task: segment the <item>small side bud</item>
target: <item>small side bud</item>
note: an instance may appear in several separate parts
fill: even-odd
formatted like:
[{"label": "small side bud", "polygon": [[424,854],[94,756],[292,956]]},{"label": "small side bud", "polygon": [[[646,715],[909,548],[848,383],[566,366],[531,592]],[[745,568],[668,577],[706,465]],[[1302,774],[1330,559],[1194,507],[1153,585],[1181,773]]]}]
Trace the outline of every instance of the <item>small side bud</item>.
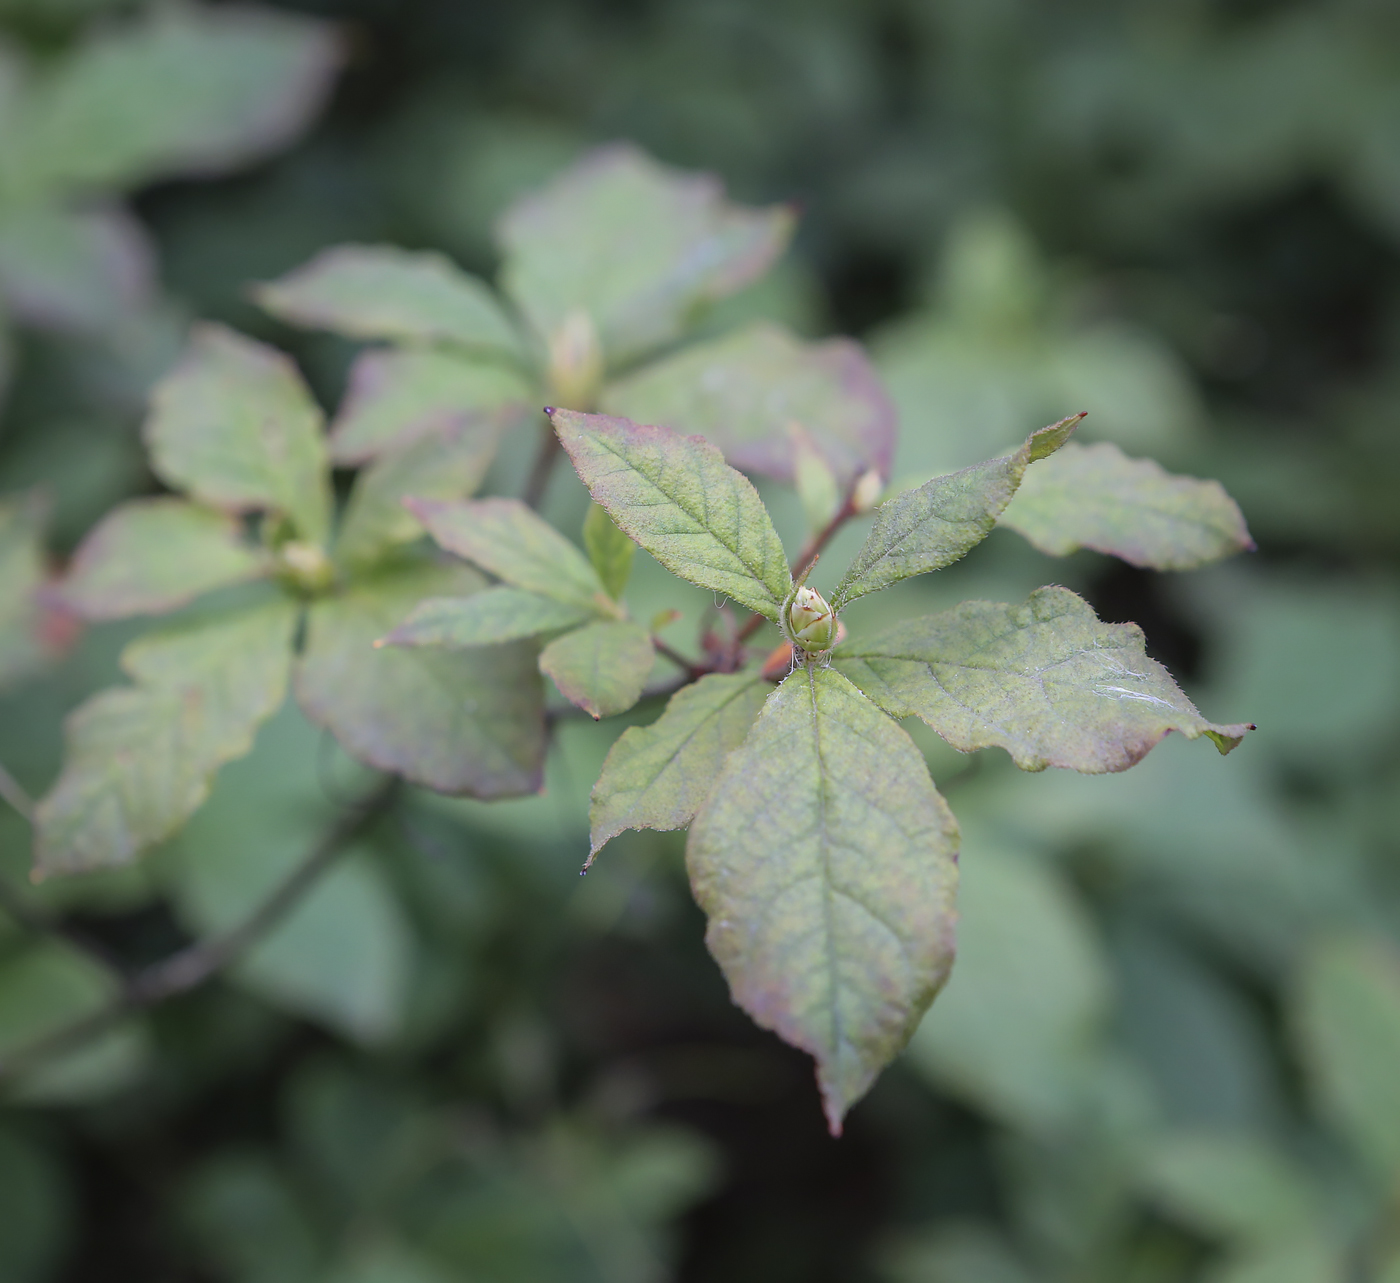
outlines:
[{"label": "small side bud", "polygon": [[591,411],[601,385],[604,371],[604,360],[600,338],[596,327],[590,316],[581,309],[573,309],[548,339],[548,382],[551,396],[559,406],[580,411]]},{"label": "small side bud", "polygon": [[837,632],[837,624],[830,607],[820,593],[811,588],[804,586],[798,588],[788,612],[788,619],[794,641],[807,653],[819,653],[830,649],[835,643]]},{"label": "small side bud", "polygon": [[877,504],[884,490],[884,482],[878,470],[872,468],[863,474],[857,481],[852,491],[850,501],[852,511],[858,514],[867,513]]}]

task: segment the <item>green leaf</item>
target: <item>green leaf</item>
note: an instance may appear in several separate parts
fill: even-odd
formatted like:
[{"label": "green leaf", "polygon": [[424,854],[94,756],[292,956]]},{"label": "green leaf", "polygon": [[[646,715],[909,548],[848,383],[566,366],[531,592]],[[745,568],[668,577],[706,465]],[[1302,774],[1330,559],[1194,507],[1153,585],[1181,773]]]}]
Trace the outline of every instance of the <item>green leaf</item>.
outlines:
[{"label": "green leaf", "polygon": [[589,507],[583,526],[584,547],[607,593],[614,601],[620,601],[629,580],[636,546],[630,538],[620,530],[601,506],[593,502]]},{"label": "green leaf", "polygon": [[1186,570],[1206,564],[1254,547],[1239,508],[1218,482],[1171,475],[1150,459],[1129,459],[1113,444],[1101,443],[1085,447],[1070,442],[1058,454],[1029,469],[999,523],[1019,532],[1041,551],[1061,557],[1083,547],[1120,557],[1132,565],[1163,570]]},{"label": "green leaf", "polygon": [[87,535],[74,554],[61,588],[63,600],[86,619],[99,620],[168,612],[213,589],[255,578],[267,572],[267,559],[244,542],[237,518],[175,498],[134,499],[113,510]]},{"label": "green leaf", "polygon": [[1122,771],[1136,763],[1172,729],[1191,739],[1206,735],[1226,754],[1253,728],[1248,724],[1217,725],[1204,720],[1161,665],[1147,656],[1141,630],[1134,624],[1102,624],[1087,603],[1066,589],[1048,586],[1034,592],[1023,606],[969,601],[948,612],[904,621],[876,636],[847,643],[838,649],[833,664],[892,717],[917,716],[963,753],[995,745],[1007,750],[1021,770],[1039,770],[1052,765],[1090,773]]},{"label": "green leaf", "polygon": [[154,470],[170,485],[214,506],[235,511],[274,510],[290,517],[303,538],[322,545],[328,534],[331,501],[327,474],[328,462],[320,412],[290,360],[277,351],[215,324],[196,326],[183,359],[155,389],[145,434]]},{"label": "green leaf", "polygon": [[541,652],[539,663],[542,672],[551,677],[565,697],[597,719],[626,711],[638,701],[653,667],[655,655],[649,631],[643,625],[629,621],[592,623],[555,639]]},{"label": "green leaf", "polygon": [[15,1283],[42,1283],[54,1277],[56,1268],[67,1253],[75,1221],[74,1201],[68,1185],[66,1165],[53,1147],[11,1125],[0,1131],[0,1276]]},{"label": "green leaf", "polygon": [[513,641],[580,625],[592,617],[592,612],[572,604],[511,587],[495,586],[465,598],[430,598],[419,603],[399,626],[374,645],[470,647]]},{"label": "green leaf", "polygon": [[720,448],[733,466],[791,482],[794,478],[794,449],[789,429],[794,423],[806,432],[844,489],[871,467],[889,477],[896,432],[895,410],[860,346],[845,338],[807,344],[776,325],[760,322],[706,343],[698,344],[652,364],[607,389],[602,408],[642,423],[665,425],[681,432],[698,433]]},{"label": "green leaf", "polygon": [[264,308],[281,319],[303,326],[333,330],[352,338],[445,343],[515,354],[519,348],[519,337],[487,285],[459,270],[445,255],[434,251],[408,251],[387,245],[342,245],[324,251],[305,265],[277,281],[259,286],[254,295]]},{"label": "green leaf", "polygon": [[518,372],[503,364],[475,361],[448,350],[411,349],[371,349],[360,354],[351,370],[347,392],[333,423],[330,440],[331,457],[340,465],[359,464],[424,433],[429,428],[475,412],[499,411],[526,398],[530,389]]},{"label": "green leaf", "polygon": [[472,415],[441,423],[416,438],[385,453],[359,474],[351,493],[336,543],[336,557],[349,566],[368,566],[392,549],[421,537],[424,527],[403,502],[409,495],[444,501],[466,497],[478,488],[494,458],[504,424],[501,417]]},{"label": "green leaf", "polygon": [[685,174],[660,165],[629,144],[617,144],[594,151],[537,192],[512,206],[498,224],[498,239],[506,258],[500,280],[543,340],[552,337],[576,309],[588,314],[596,326],[610,363],[622,362],[681,335],[698,306],[728,296],[765,273],[788,243],[795,221],[789,208],[747,209],[727,203],[719,182],[709,175]]},{"label": "green leaf", "polygon": [[1205,1132],[1170,1135],[1155,1145],[1145,1159],[1140,1180],[1145,1193],[1174,1218],[1208,1237],[1240,1243],[1262,1243],[1319,1226],[1319,1210],[1315,1193],[1298,1167],[1266,1142],[1247,1135]]},{"label": "green leaf", "polygon": [[1018,451],[944,476],[936,477],[918,488],[897,495],[877,508],[874,524],[863,547],[859,550],[830,601],[837,612],[858,597],[888,587],[904,579],[943,568],[962,557],[989,534],[1019,486],[1029,464],[1050,455],[1064,443],[1083,415],[1077,415],[1036,431]]},{"label": "green leaf", "polygon": [[743,674],[708,674],[674,694],[660,718],[648,726],[629,727],[614,744],[592,791],[590,860],[613,837],[627,829],[675,830],[687,826],[707,796],[727,754],[743,742],[764,704],[769,690],[757,670]]},{"label": "green leaf", "polygon": [[734,999],[759,1023],[815,1057],[829,1126],[838,1134],[845,1112],[904,1045],[945,979],[952,963],[957,827],[913,742],[838,673],[808,665],[791,675],[770,697],[745,743],[733,753],[691,828],[687,860],[696,897],[709,918],[706,942],[729,980]]},{"label": "green leaf", "polygon": [[1323,1239],[1305,1234],[1283,1235],[1242,1253],[1202,1276],[1204,1283],[1346,1283],[1353,1275],[1338,1250]]},{"label": "green leaf", "polygon": [[331,731],[352,757],[443,793],[495,797],[529,793],[539,789],[544,745],[542,691],[533,648],[520,644],[478,648],[465,652],[373,646],[425,597],[468,596],[484,587],[480,577],[467,568],[420,564],[355,583],[340,594],[317,601],[310,610],[305,646],[296,675],[297,697],[308,718]]},{"label": "green leaf", "polygon": [[[182,919],[198,937],[216,937],[246,920],[302,862],[344,814],[327,795],[323,735],[289,702],[261,729],[252,753],[220,774],[210,798],[180,835],[174,870],[175,898]],[[409,996],[413,952],[412,929],[384,872],[360,843],[340,855],[288,913],[235,964],[229,974],[236,983],[282,1009],[304,1016],[366,1044],[381,1041],[399,1031]],[[334,773],[341,789],[346,766],[342,760]]]},{"label": "green leaf", "polygon": [[1333,937],[1316,945],[1306,958],[1294,1000],[1293,1015],[1296,1036],[1317,1106],[1391,1189],[1400,1176],[1400,1093],[1396,1089],[1396,1066],[1400,1064],[1400,956],[1388,943],[1358,935]]},{"label": "green leaf", "polygon": [[[58,939],[40,940],[0,965],[0,1061],[107,1007],[118,995],[117,977],[85,953]],[[74,1103],[108,1096],[130,1085],[140,1070],[146,1047],[138,1032],[129,1026],[118,1026],[66,1052],[34,1064],[11,1086],[22,1101],[57,1103]]]},{"label": "green leaf", "polygon": [[12,165],[17,181],[31,192],[141,185],[157,177],[219,173],[281,148],[301,131],[323,102],[341,58],[340,44],[328,25],[263,10],[230,6],[160,6],[137,20],[107,29],[58,63],[19,105]]},{"label": "green leaf", "polygon": [[809,529],[815,532],[824,530],[840,510],[842,503],[841,485],[831,466],[804,429],[795,423],[790,426],[793,460],[793,483],[799,498]]},{"label": "green leaf", "polygon": [[121,663],[138,685],[100,692],[71,715],[66,726],[67,756],[61,776],[36,810],[36,863],[40,874],[69,873],[127,863],[143,849],[170,836],[206,798],[217,768],[249,751],[257,725],[276,709],[284,697],[297,609],[292,602],[279,600],[253,610],[202,620],[139,638],[124,650]]},{"label": "green leaf", "polygon": [[1091,1089],[1093,1060],[1100,1050],[1111,1001],[1111,973],[1089,913],[1066,882],[1049,863],[981,844],[961,860],[959,875],[958,959],[951,980],[910,1041],[909,1060],[943,1089],[1023,1133],[1049,1135],[1079,1119]]},{"label": "green leaf", "polygon": [[468,502],[410,501],[411,510],[442,548],[470,561],[510,585],[595,613],[615,614],[596,571],[578,547],[518,499],[493,498]]},{"label": "green leaf", "polygon": [[153,286],[154,255],[143,227],[129,214],[118,208],[71,210],[44,204],[6,212],[0,220],[0,293],[15,318],[38,327],[63,330],[98,330],[119,325],[123,319],[149,304]]},{"label": "green leaf", "polygon": [[606,509],[618,527],[672,572],[696,584],[719,592],[775,621],[793,585],[782,545],[756,490],[748,480],[725,463],[718,449],[698,437],[683,436],[663,427],[639,425],[622,418],[555,410],[550,415],[557,433],[594,500]]},{"label": "green leaf", "polygon": [[43,665],[49,649],[44,640],[43,615],[37,595],[46,578],[42,535],[47,507],[38,493],[0,499],[0,687],[8,685]]}]

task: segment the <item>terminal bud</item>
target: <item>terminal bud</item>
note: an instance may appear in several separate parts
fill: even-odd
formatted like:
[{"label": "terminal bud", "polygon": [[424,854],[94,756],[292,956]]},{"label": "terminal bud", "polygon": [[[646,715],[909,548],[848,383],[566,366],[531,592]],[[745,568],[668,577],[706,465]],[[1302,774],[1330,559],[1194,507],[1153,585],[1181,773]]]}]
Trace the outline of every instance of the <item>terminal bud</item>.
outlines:
[{"label": "terminal bud", "polygon": [[819,653],[830,649],[835,643],[837,635],[837,624],[830,607],[820,593],[811,588],[804,586],[798,588],[789,608],[788,619],[793,639],[800,648],[808,653]]}]

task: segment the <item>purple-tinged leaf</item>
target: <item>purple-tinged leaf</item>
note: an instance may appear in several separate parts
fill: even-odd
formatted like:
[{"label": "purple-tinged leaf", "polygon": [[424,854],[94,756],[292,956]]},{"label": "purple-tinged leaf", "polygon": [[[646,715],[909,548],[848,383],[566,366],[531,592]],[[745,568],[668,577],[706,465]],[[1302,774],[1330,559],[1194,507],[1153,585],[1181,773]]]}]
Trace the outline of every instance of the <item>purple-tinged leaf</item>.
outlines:
[{"label": "purple-tinged leaf", "polygon": [[627,711],[638,701],[652,670],[655,655],[649,631],[642,625],[631,621],[596,622],[567,633],[546,645],[539,658],[540,670],[551,678],[565,697],[597,719]]},{"label": "purple-tinged leaf", "polygon": [[1024,771],[1056,766],[1088,773],[1118,772],[1135,764],[1173,729],[1192,739],[1204,735],[1226,754],[1254,727],[1248,724],[1217,725],[1204,720],[1164,667],[1146,655],[1142,631],[1134,624],[1104,624],[1081,598],[1063,587],[1040,588],[1021,606],[970,600],[945,613],[905,621],[871,638],[858,638],[838,648],[833,665],[892,717],[918,716],[960,752],[1002,746]]},{"label": "purple-tinged leaf", "polygon": [[1061,557],[1083,547],[1119,557],[1135,566],[1186,571],[1255,547],[1239,508],[1217,481],[1170,475],[1153,460],[1128,458],[1111,442],[1082,446],[1072,443],[1028,470],[1017,493],[1000,518],[1000,524],[1017,531],[1043,552]]},{"label": "purple-tinged leaf", "polygon": [[512,205],[498,224],[498,239],[505,257],[501,283],[546,343],[579,310],[591,317],[610,363],[628,360],[681,335],[698,306],[726,297],[764,274],[785,248],[795,223],[790,208],[747,209],[726,202],[720,182],[710,175],[683,173],[658,164],[629,144],[616,144],[595,150],[537,192]]},{"label": "purple-tinged leaf", "polygon": [[872,468],[888,479],[896,434],[895,409],[859,344],[842,338],[807,344],[771,323],[760,322],[713,341],[686,348],[607,388],[602,408],[639,422],[662,424],[681,432],[698,433],[720,448],[733,467],[790,482],[794,479],[793,425],[805,432],[844,489]]}]

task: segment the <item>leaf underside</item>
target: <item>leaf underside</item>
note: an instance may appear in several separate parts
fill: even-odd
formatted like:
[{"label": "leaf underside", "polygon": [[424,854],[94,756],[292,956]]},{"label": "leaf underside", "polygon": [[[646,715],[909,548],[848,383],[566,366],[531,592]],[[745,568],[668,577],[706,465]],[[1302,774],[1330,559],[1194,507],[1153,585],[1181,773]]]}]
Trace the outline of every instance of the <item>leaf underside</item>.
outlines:
[{"label": "leaf underside", "polygon": [[572,604],[500,584],[465,598],[430,598],[420,602],[400,625],[381,641],[384,645],[462,648],[497,644],[578,626],[588,621],[591,613]]},{"label": "leaf underside", "polygon": [[1048,587],[1035,591],[1023,606],[969,601],[946,613],[905,621],[878,635],[841,646],[832,664],[892,717],[918,716],[953,746],[963,752],[994,746],[1005,748],[1022,770],[1059,766],[1087,773],[1119,772],[1135,764],[1172,729],[1192,739],[1205,735],[1225,754],[1252,728],[1249,724],[1219,725],[1204,720],[1161,665],[1147,656],[1142,631],[1134,624],[1103,624],[1085,601],[1064,588]]},{"label": "leaf underside", "polygon": [[467,568],[419,564],[360,581],[338,595],[317,601],[310,609],[305,647],[296,672],[297,698],[308,718],[332,732],[348,753],[369,764],[443,793],[487,797],[520,795],[538,790],[544,747],[542,688],[533,647],[522,644],[484,647],[462,652],[375,646],[421,599],[437,596],[467,597],[484,586],[480,577]]},{"label": "leaf underside", "polygon": [[694,892],[709,920],[706,942],[728,979],[735,1001],[759,1023],[815,1057],[829,1127],[838,1134],[845,1112],[907,1041],[953,963],[957,828],[912,740],[836,671],[803,666],[773,692],[748,737],[733,753],[690,830],[687,860]]},{"label": "leaf underside", "polygon": [[75,553],[62,586],[62,599],[86,619],[101,620],[168,612],[213,589],[254,578],[266,571],[266,560],[242,541],[238,521],[230,515],[173,498],[131,500],[110,512],[85,538]]},{"label": "leaf underside", "polygon": [[727,755],[743,742],[764,704],[769,689],[757,670],[743,674],[708,674],[674,694],[664,712],[653,724],[628,728],[613,745],[592,792],[590,861],[607,841],[626,829],[674,830],[687,826],[708,795]]},{"label": "leaf underside", "polygon": [[806,433],[844,488],[871,467],[889,477],[896,432],[894,407],[860,346],[844,338],[806,344],[778,326],[763,321],[646,366],[641,372],[608,387],[602,407],[608,412],[701,435],[721,449],[732,466],[790,482],[794,476],[793,424]]},{"label": "leaf underside", "polygon": [[903,579],[941,569],[962,557],[992,531],[998,518],[1018,488],[1029,464],[1052,453],[1063,444],[1083,415],[1077,415],[1036,431],[1018,451],[932,480],[915,489],[896,496],[877,508],[874,524],[830,601],[837,612],[859,597],[891,586]]},{"label": "leaf underside", "polygon": [[582,481],[623,532],[679,577],[723,594],[775,621],[792,584],[783,547],[757,492],[746,478],[725,463],[719,450],[701,438],[680,435],[666,428],[636,424],[626,419],[555,409],[551,420]]},{"label": "leaf underside", "polygon": [[1254,548],[1239,508],[1218,482],[1171,475],[1153,460],[1128,458],[1111,442],[1084,446],[1070,442],[1057,454],[1028,469],[1018,491],[999,522],[1021,534],[1043,552],[1061,557],[1083,547],[1119,557],[1133,565],[1161,570],[1187,570]]},{"label": "leaf underside", "polygon": [[655,655],[649,631],[644,626],[629,620],[592,623],[555,639],[540,653],[540,670],[552,678],[565,697],[597,719],[626,711],[638,701],[653,667]]},{"label": "leaf underside", "polygon": [[71,715],[66,726],[67,755],[63,772],[36,814],[36,864],[40,873],[70,873],[126,863],[144,849],[169,836],[204,801],[217,768],[249,751],[257,726],[283,702],[291,659],[291,642],[298,611],[294,602],[279,600],[262,607],[141,637],[123,652],[122,664],[138,684],[100,692]]}]

